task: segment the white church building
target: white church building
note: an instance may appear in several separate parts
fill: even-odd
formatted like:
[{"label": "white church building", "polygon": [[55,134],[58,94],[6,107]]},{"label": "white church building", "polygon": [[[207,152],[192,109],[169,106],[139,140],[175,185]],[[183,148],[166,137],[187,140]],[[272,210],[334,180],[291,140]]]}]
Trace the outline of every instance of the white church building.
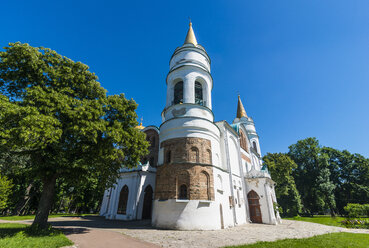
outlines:
[{"label": "white church building", "polygon": [[166,80],[167,90],[166,105],[161,114],[162,120],[160,127],[151,126],[143,127],[142,122],[139,127],[150,143],[149,153],[136,168],[130,169],[123,168],[115,186],[105,191],[100,214],[108,219],[132,220],[143,219],[151,219],[152,225],[158,228],[189,230],[212,230],[226,228],[248,223],[278,224],[280,220],[276,207],[275,185],[267,169],[262,163],[259,139],[253,120],[247,115],[240,98],[238,98],[237,114],[232,124],[225,121],[214,122],[211,92],[214,85],[210,69],[210,59],[206,50],[196,41],[191,22],[184,44],[175,50],[170,60],[170,68]]}]

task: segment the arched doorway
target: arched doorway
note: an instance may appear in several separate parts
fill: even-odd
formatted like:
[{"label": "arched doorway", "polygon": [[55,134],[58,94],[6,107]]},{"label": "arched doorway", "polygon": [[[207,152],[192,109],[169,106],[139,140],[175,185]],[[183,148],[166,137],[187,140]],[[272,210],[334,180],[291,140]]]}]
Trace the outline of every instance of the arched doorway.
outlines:
[{"label": "arched doorway", "polygon": [[253,223],[262,223],[262,217],[260,209],[260,205],[259,201],[260,197],[258,195],[255,191],[252,190],[247,194],[250,211],[250,218]]},{"label": "arched doorway", "polygon": [[153,190],[151,186],[149,184],[145,189],[144,194],[144,198],[142,214],[142,219],[151,219],[152,202],[153,198]]}]

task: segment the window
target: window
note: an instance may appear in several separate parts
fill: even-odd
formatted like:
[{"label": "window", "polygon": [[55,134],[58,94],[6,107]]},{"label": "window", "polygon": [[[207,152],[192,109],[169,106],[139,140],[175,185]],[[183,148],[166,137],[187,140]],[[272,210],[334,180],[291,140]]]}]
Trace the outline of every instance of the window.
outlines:
[{"label": "window", "polygon": [[156,142],[155,137],[152,137],[150,141],[151,147],[155,147],[155,140]]},{"label": "window", "polygon": [[200,182],[200,199],[207,200],[211,200],[210,189],[210,180],[209,175],[207,172],[203,171],[200,174],[199,180]]},{"label": "window", "polygon": [[254,150],[258,153],[257,146],[256,142],[254,140],[253,142],[253,146]]},{"label": "window", "polygon": [[174,99],[173,104],[176,104],[183,103],[183,82],[181,81],[177,83],[176,84],[174,88]]},{"label": "window", "polygon": [[154,157],[151,157],[149,161],[150,165],[150,166],[154,166]]},{"label": "window", "polygon": [[171,151],[169,150],[168,152],[167,150],[165,162],[168,163],[172,162],[171,161]]},{"label": "window", "polygon": [[195,104],[198,104],[203,106],[204,105],[203,98],[203,91],[201,83],[197,82],[195,82]]},{"label": "window", "polygon": [[210,149],[207,149],[207,153],[206,151],[207,155],[208,163],[211,164],[212,164],[212,154]]},{"label": "window", "polygon": [[179,199],[188,199],[187,194],[187,186],[184,184],[183,183],[180,187],[179,194]]},{"label": "window", "polygon": [[190,153],[190,158],[189,160],[190,162],[199,163],[199,152],[198,148],[194,147],[192,147]]},{"label": "window", "polygon": [[120,194],[118,206],[117,214],[126,214],[128,199],[129,190],[127,185],[124,185],[124,186],[121,191]]}]

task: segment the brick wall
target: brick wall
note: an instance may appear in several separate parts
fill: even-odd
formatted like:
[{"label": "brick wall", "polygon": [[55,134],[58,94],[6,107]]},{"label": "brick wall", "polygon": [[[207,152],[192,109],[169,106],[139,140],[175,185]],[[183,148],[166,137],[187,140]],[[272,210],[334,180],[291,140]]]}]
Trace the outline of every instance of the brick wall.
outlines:
[{"label": "brick wall", "polygon": [[[164,164],[157,168],[155,194],[155,199],[177,199],[179,196],[179,192],[181,185],[186,185],[187,189],[187,198],[191,200],[214,200],[214,183],[211,156],[211,142],[208,140],[200,138],[177,138],[162,142],[160,145],[164,150],[165,157]],[[170,154],[170,158],[166,159],[168,154]]]}]

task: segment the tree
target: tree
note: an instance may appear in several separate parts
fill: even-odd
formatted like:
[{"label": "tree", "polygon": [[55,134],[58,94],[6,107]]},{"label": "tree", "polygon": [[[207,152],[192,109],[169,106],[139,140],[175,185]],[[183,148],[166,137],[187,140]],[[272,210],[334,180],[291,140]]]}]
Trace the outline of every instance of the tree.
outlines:
[{"label": "tree", "polygon": [[346,150],[341,151],[330,147],[323,147],[322,152],[327,155],[329,159],[328,161],[331,180],[336,186],[335,193],[335,197],[337,205],[337,209],[341,214],[345,213],[344,207],[350,203],[358,203],[362,204],[369,203],[369,159],[365,158],[359,154],[352,154]]},{"label": "tree", "polygon": [[319,141],[315,138],[308,138],[303,140],[299,140],[297,143],[290,146],[288,154],[295,162],[298,166],[293,173],[298,191],[300,192],[304,209],[308,213],[312,214],[316,212],[321,212],[329,208],[333,216],[335,212],[335,205],[334,192],[335,186],[330,179],[330,172],[328,168],[328,156],[322,153],[322,149],[319,144]]},{"label": "tree", "polygon": [[11,180],[7,180],[9,179],[5,176],[2,176],[0,173],[0,211],[1,211],[6,208],[9,200],[9,196],[11,193],[12,185],[13,187]]},{"label": "tree", "polygon": [[269,153],[263,157],[263,161],[267,166],[272,178],[276,183],[275,191],[278,203],[282,208],[282,215],[292,217],[290,216],[295,216],[301,213],[302,207],[300,195],[296,187],[295,181],[292,175],[292,170],[297,168],[296,164],[288,155],[281,153]]},{"label": "tree", "polygon": [[0,55],[0,146],[8,150],[11,154],[26,155],[30,157],[30,161],[28,169],[31,176],[42,180],[42,191],[33,225],[43,228],[47,227],[47,221],[55,193],[56,179],[61,178],[73,182],[81,180],[92,174],[98,174],[102,180],[113,183],[116,179],[122,164],[128,167],[136,166],[141,156],[146,154],[148,144],[145,140],[145,135],[135,128],[137,123],[135,110],[137,106],[133,99],[127,100],[123,94],[107,96],[105,89],[101,87],[95,74],[90,72],[88,66],[79,62],[75,62],[47,48],[39,47],[32,47],[27,44],[15,43],[10,43]]}]

